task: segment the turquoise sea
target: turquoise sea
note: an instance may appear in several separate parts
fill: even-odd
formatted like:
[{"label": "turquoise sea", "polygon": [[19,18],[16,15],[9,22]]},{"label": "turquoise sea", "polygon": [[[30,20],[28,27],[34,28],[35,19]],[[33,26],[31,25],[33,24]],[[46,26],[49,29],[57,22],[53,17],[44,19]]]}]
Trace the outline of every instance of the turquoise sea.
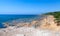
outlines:
[{"label": "turquoise sea", "polygon": [[40,17],[37,15],[0,15],[0,28],[4,28],[3,24],[1,23],[6,22],[8,22],[9,20],[9,22],[13,20],[22,19],[20,20],[25,20],[25,18],[28,19],[27,22],[29,19],[33,19],[32,20],[36,18],[39,19],[36,17]]}]

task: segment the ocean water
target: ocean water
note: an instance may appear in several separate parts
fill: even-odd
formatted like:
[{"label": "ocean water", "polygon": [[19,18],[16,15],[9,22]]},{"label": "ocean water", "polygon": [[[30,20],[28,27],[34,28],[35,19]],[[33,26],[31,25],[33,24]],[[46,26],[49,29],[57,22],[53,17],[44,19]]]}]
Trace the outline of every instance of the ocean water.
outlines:
[{"label": "ocean water", "polygon": [[2,23],[5,22],[6,22],[19,19],[23,20],[28,19],[27,21],[30,19],[34,20],[32,19],[40,17],[37,15],[0,15],[0,28],[4,28],[4,27]]}]

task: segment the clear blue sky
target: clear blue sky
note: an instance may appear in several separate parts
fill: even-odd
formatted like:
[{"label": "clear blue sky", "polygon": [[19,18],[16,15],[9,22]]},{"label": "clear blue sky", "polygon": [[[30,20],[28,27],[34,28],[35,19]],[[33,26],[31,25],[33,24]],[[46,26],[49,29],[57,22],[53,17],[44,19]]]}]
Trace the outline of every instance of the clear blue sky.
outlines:
[{"label": "clear blue sky", "polygon": [[60,0],[0,0],[0,14],[39,14],[49,12],[56,11],[60,11]]}]

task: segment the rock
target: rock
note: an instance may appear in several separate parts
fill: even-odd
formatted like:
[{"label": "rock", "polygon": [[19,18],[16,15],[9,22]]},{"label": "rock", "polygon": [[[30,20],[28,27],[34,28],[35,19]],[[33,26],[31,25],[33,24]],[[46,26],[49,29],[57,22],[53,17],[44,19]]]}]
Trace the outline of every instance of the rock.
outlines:
[{"label": "rock", "polygon": [[60,26],[57,26],[56,20],[55,20],[54,16],[50,15],[46,15],[39,20],[40,26],[36,28],[41,29],[48,29],[53,31],[56,32],[60,30]]},{"label": "rock", "polygon": [[32,27],[22,27],[18,28],[14,27],[8,27],[10,28],[6,28],[4,33],[2,30],[0,33],[1,35],[0,36],[22,36],[20,35],[25,36],[54,36],[53,32],[46,30],[39,30]]}]

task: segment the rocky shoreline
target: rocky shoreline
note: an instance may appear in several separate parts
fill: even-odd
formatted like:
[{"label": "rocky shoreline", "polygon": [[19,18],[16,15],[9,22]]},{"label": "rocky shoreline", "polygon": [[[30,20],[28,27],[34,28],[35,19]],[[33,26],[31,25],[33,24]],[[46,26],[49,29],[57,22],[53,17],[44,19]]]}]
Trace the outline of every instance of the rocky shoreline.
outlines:
[{"label": "rocky shoreline", "polygon": [[[5,23],[5,25],[7,28],[2,29],[0,31],[2,31],[2,33],[0,32],[0,36],[2,34],[2,36],[14,36],[14,34],[13,35],[10,34],[13,33],[13,30],[14,32],[21,34],[21,31],[19,30],[20,29],[24,31],[25,29],[29,29],[29,30],[27,30],[30,34],[29,35],[27,34],[26,36],[28,35],[28,36],[38,36],[39,35],[39,36],[45,36],[46,35],[46,36],[49,36],[50,35],[50,36],[59,36],[60,35],[60,26],[59,27],[57,21],[55,19],[54,16],[51,15],[46,15],[38,20],[34,20],[32,22],[28,23],[29,22],[19,23],[17,24],[16,23],[13,26],[10,26],[10,24],[7,23]],[[34,29],[34,31],[36,31],[36,29],[39,30],[39,32],[37,31],[37,33],[32,31],[32,33],[36,34],[36,35],[31,34],[31,32],[29,32],[29,30],[31,31],[32,30]],[[5,35],[3,34],[2,33],[5,33]],[[4,30],[3,32],[2,30]],[[8,32],[6,33],[6,31]],[[25,27],[23,28],[23,27]],[[31,28],[31,30],[30,29]],[[32,28],[34,28],[32,29]],[[48,32],[47,31],[48,30]],[[42,31],[44,31],[42,32]],[[50,32],[50,31],[52,31]],[[37,33],[39,33],[37,34]],[[22,29],[21,28],[22,28]],[[14,30],[15,30],[15,31]],[[12,32],[11,32],[12,31]],[[20,31],[20,32],[19,31]],[[24,33],[24,32],[23,33]],[[25,32],[26,33],[26,32]],[[51,34],[51,35],[50,34]],[[54,35],[53,35],[54,34]]]}]

